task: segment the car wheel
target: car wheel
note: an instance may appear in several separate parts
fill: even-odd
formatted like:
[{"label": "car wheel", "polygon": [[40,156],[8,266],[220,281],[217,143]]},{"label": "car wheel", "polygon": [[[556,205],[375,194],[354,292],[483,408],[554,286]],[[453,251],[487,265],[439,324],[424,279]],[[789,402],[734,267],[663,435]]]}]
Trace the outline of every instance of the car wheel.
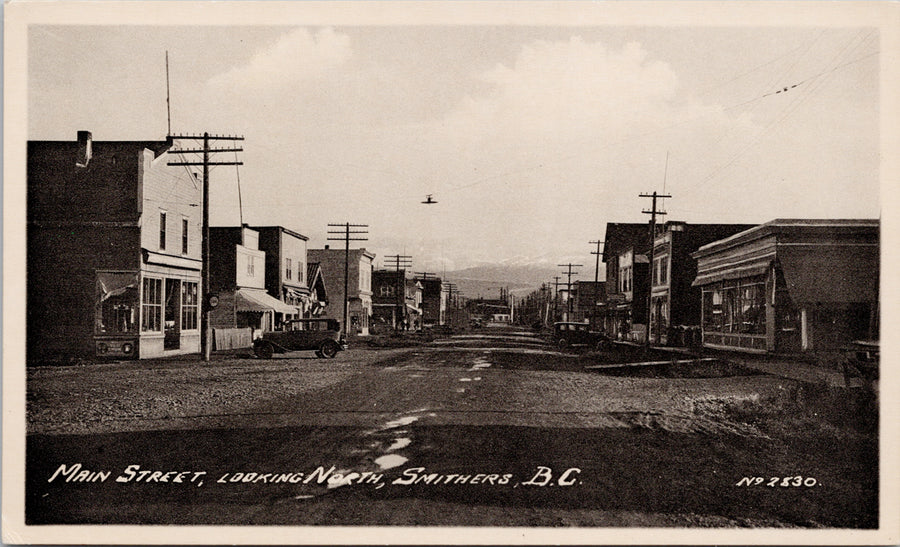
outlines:
[{"label": "car wheel", "polygon": [[339,351],[339,347],[336,342],[330,340],[324,342],[320,347],[319,352],[326,358],[334,358],[338,351]]},{"label": "car wheel", "polygon": [[273,358],[274,350],[273,346],[269,343],[259,343],[254,349],[256,356],[263,359],[268,359]]},{"label": "car wheel", "polygon": [[567,350],[568,344],[567,340],[563,338],[563,339],[558,340],[557,344],[557,348],[561,351]]}]

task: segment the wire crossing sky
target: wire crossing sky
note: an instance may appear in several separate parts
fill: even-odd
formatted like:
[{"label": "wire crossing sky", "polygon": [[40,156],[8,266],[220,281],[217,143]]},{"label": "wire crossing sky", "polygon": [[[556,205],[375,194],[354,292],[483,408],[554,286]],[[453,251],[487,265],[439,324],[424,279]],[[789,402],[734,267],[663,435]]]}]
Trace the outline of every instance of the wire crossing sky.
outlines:
[{"label": "wire crossing sky", "polygon": [[[280,224],[309,236],[312,247],[324,245],[327,222],[346,217],[371,226],[367,247],[381,255],[408,253],[419,267],[434,271],[453,270],[485,262],[544,264],[584,261],[589,250],[583,242],[601,237],[607,222],[646,222],[639,194],[665,188],[668,221],[756,223],[787,217],[877,218],[879,214],[880,30],[872,27],[700,27],[435,25],[423,26],[32,26],[28,35],[28,139],[74,140],[77,130],[91,130],[95,140],[164,139],[167,129],[165,57],[168,50],[173,133],[236,133],[244,136],[240,185],[235,168],[221,167],[212,171],[211,216],[213,225]],[[420,205],[429,193],[438,204]]]}]

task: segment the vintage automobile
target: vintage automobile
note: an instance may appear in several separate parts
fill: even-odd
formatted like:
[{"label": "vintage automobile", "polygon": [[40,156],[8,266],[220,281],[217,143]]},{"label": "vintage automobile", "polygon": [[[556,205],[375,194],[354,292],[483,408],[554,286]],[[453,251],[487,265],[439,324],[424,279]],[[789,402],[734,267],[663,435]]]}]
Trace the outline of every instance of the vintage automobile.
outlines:
[{"label": "vintage automobile", "polygon": [[555,322],[552,335],[552,341],[558,349],[563,350],[570,348],[576,348],[600,350],[605,350],[611,348],[611,340],[602,332],[594,331],[590,330],[590,325],[586,323],[574,322]]},{"label": "vintage automobile", "polygon": [[253,344],[254,352],[257,357],[265,359],[271,358],[274,353],[282,353],[293,351],[315,350],[317,357],[333,358],[339,351],[347,349],[347,345],[340,328],[340,322],[334,319],[317,319],[298,319],[285,322],[280,330],[263,333],[261,337],[255,340]]}]

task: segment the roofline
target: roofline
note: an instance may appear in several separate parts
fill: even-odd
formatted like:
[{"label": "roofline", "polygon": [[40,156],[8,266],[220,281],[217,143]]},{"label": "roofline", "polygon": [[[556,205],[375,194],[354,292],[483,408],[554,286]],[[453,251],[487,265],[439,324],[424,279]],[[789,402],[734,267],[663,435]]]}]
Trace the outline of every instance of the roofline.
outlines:
[{"label": "roofline", "polygon": [[779,228],[802,227],[817,228],[840,227],[844,228],[861,227],[875,227],[880,226],[880,219],[775,219],[723,239],[712,242],[702,246],[690,256],[695,258],[706,255],[714,249],[719,250],[767,236],[779,232]]},{"label": "roofline", "polygon": [[248,226],[251,228],[256,230],[269,229],[278,229],[283,232],[308,242],[309,238],[308,237],[295,231],[290,229],[283,226]]}]

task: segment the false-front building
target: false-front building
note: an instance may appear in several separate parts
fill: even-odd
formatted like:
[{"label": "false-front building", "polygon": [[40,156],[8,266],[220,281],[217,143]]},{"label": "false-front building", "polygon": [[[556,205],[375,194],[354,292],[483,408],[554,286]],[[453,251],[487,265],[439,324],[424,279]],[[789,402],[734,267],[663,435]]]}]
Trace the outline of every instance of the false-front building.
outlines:
[{"label": "false-front building", "polygon": [[201,243],[202,183],[184,167],[169,166],[172,141],[93,141],[90,132],[79,131],[77,141],[29,141],[27,152],[27,359],[29,363],[56,362],[77,357],[141,358],[200,352],[199,297],[201,293]]},{"label": "false-front building", "polygon": [[697,276],[693,284],[702,290],[702,340],[705,347],[753,352],[790,353],[837,350],[852,340],[878,339],[879,255],[879,222],[875,220],[792,220],[778,219],[704,246],[691,255],[697,260]]}]

